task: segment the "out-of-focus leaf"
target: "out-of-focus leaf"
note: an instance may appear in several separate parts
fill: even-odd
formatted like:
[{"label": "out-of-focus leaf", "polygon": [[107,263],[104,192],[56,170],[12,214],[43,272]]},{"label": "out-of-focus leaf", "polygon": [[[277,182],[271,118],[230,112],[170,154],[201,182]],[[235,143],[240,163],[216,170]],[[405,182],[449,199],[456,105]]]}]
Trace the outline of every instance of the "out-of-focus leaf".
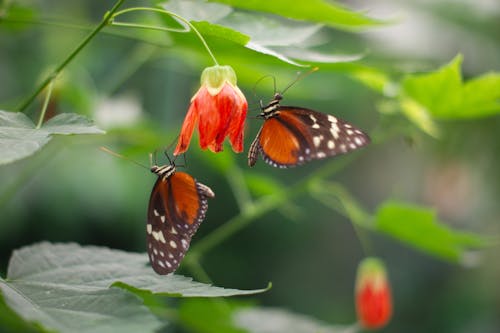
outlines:
[{"label": "out-of-focus leaf", "polygon": [[183,300],[179,308],[179,318],[181,325],[189,329],[189,331],[203,333],[244,333],[250,331],[237,327],[233,321],[233,313],[236,309],[240,309],[243,307],[248,307],[248,305],[241,304],[241,302],[228,301],[219,299],[188,299]]},{"label": "out-of-focus leaf", "polygon": [[425,108],[421,106],[421,104],[417,103],[413,100],[409,98],[404,98],[400,100],[400,105],[403,112],[412,122],[414,124],[420,128],[421,130],[434,137],[439,137],[439,129],[437,125],[433,120],[430,115]]},{"label": "out-of-focus leaf", "polygon": [[367,67],[360,67],[357,69],[353,70],[350,76],[364,84],[370,88],[385,96],[392,97],[396,94],[396,90],[395,85],[390,79],[387,74],[378,69]]},{"label": "out-of-focus leaf", "polygon": [[[2,4],[2,8],[0,8],[0,23],[4,31],[8,29],[16,31],[17,30],[21,30],[29,26],[36,15],[34,8],[28,7],[23,6],[16,2],[13,2],[9,4]],[[5,13],[1,12],[4,10],[7,12]]]},{"label": "out-of-focus leaf", "polygon": [[36,129],[35,124],[23,113],[0,111],[0,165],[10,163],[29,156],[33,154],[50,141],[52,134],[102,134],[104,132],[96,127],[85,117],[75,114],[59,114],[42,125],[41,129]]},{"label": "out-of-focus leaf", "polygon": [[385,24],[382,20],[371,18],[361,13],[350,10],[338,4],[334,4],[323,0],[297,1],[292,4],[286,0],[275,0],[271,1],[261,0],[211,0],[211,2],[217,2],[226,4],[236,8],[270,13],[289,18],[313,22],[320,23],[342,29],[347,29],[349,30],[363,28]]},{"label": "out-of-focus leaf", "polygon": [[249,308],[236,311],[233,316],[234,323],[238,327],[244,328],[246,332],[257,333],[314,333],[318,332],[327,333],[340,333],[357,332],[355,325],[351,326],[330,325],[313,318],[303,315],[290,312],[282,309],[274,308]]},{"label": "out-of-focus leaf", "polygon": [[265,290],[245,290],[226,289],[195,282],[188,278],[177,275],[158,276],[147,265],[147,255],[132,253],[91,246],[83,247],[76,244],[59,244],[41,243],[15,251],[10,260],[6,280],[0,280],[0,287],[7,305],[26,320],[37,322],[49,329],[64,331],[97,332],[116,330],[123,332],[153,331],[162,325],[143,305],[138,297],[153,294],[180,297],[211,297],[241,295],[256,293]]},{"label": "out-of-focus leaf", "polygon": [[438,220],[434,211],[427,208],[400,202],[393,201],[389,201],[380,206],[376,214],[376,230],[389,235],[430,255],[435,256],[448,261],[459,262],[463,260],[467,250],[478,248],[482,247],[486,245],[486,241],[482,236],[469,232],[456,231],[448,227]]},{"label": "out-of-focus leaf", "polygon": [[250,191],[257,196],[262,196],[266,195],[277,194],[283,191],[286,187],[274,178],[263,175],[258,173],[246,172],[245,175],[245,180]]},{"label": "out-of-focus leaf", "polygon": [[490,73],[463,83],[460,67],[462,60],[462,55],[457,55],[451,62],[432,73],[411,75],[407,76],[402,82],[402,86],[404,97],[409,97],[422,106],[425,111],[434,117],[445,119],[453,119],[476,118],[489,116],[500,112],[500,73]]}]

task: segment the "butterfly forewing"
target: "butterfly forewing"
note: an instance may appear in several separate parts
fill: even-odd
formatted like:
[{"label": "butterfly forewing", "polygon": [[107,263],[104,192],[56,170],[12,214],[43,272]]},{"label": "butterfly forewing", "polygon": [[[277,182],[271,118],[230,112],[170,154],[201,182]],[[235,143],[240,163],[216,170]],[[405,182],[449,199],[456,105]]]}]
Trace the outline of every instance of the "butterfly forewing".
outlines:
[{"label": "butterfly forewing", "polygon": [[249,166],[253,166],[256,162],[259,151],[267,163],[277,167],[289,167],[299,165],[314,159],[320,159],[346,153],[366,145],[371,141],[365,133],[350,124],[332,115],[325,114],[304,108],[285,106],[280,106],[274,114],[266,119],[249,152]]},{"label": "butterfly forewing", "polygon": [[151,194],[148,211],[147,232],[148,253],[151,265],[157,274],[167,274],[176,270],[187,251],[192,237],[205,217],[207,209],[207,198],[214,196],[213,192],[206,186],[198,182],[188,174],[181,172],[177,172],[167,177],[158,177]]}]

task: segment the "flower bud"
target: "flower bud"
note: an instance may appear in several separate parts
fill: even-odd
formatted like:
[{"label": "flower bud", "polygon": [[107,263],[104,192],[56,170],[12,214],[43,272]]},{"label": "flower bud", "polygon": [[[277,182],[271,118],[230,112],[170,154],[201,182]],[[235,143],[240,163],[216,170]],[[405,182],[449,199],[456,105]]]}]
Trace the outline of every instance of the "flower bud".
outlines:
[{"label": "flower bud", "polygon": [[391,317],[392,313],[392,301],[391,292],[385,268],[383,262],[376,258],[366,258],[360,264],[358,268],[355,291],[356,308],[358,320],[362,327],[369,329],[376,329],[382,327],[387,324]]}]

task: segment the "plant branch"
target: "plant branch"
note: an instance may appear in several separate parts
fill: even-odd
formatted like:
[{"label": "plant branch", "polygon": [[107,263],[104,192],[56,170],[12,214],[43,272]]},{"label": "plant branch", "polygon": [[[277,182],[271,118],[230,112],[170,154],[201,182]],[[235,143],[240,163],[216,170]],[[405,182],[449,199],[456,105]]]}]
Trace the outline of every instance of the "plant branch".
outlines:
[{"label": "plant branch", "polygon": [[40,92],[44,90],[48,84],[54,80],[58,75],[78,54],[106,25],[108,25],[113,15],[123,3],[126,0],[117,0],[117,1],[110,11],[107,12],[104,17],[100,23],[67,57],[57,68],[51,72],[48,76],[38,87],[31,96],[28,97],[18,108],[18,112],[22,112],[27,108]]}]

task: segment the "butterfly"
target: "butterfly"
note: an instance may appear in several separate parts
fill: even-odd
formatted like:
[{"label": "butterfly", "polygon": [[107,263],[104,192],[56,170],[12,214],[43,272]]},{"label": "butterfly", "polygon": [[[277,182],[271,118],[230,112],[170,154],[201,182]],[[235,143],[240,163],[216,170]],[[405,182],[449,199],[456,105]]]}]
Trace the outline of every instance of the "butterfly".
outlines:
[{"label": "butterfly", "polygon": [[150,171],[158,176],[151,193],[147,215],[147,249],[150,262],[154,271],[162,275],[169,274],[177,269],[185,255],[189,247],[191,239],[204,219],[208,206],[208,198],[215,198],[214,192],[207,186],[198,182],[189,174],[177,171],[174,163],[170,161],[170,164],[161,166],[153,165]]},{"label": "butterfly", "polygon": [[346,153],[364,146],[371,142],[367,134],[348,123],[332,115],[321,113],[307,108],[279,105],[283,98],[282,94],[276,93],[271,101],[265,106],[261,104],[260,118],[264,118],[264,122],[250,148],[248,154],[248,165],[251,167],[255,165],[260,154],[267,163],[275,167],[284,168],[297,166],[315,159],[321,159]]}]

